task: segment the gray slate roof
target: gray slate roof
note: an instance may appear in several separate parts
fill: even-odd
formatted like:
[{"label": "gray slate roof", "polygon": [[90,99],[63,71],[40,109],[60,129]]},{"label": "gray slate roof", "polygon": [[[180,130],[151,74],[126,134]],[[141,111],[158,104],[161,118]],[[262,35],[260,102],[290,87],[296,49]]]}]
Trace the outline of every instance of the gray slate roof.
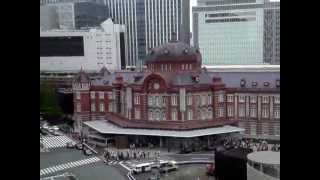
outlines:
[{"label": "gray slate roof", "polygon": [[269,87],[272,88],[276,88],[276,80],[279,79],[280,81],[280,72],[210,72],[210,76],[213,77],[221,77],[223,83],[225,83],[227,87],[232,87],[236,88],[240,87],[240,83],[241,79],[245,79],[246,81],[246,87],[252,87],[252,82],[256,82],[258,83],[256,87],[257,88],[263,88],[264,86],[264,82],[268,82],[270,83]]}]

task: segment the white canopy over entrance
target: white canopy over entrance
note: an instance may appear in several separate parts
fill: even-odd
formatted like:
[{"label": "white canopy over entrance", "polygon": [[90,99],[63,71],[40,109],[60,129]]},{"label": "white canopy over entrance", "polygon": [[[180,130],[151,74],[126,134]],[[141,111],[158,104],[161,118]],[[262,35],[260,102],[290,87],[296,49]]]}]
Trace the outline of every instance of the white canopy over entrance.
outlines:
[{"label": "white canopy over entrance", "polygon": [[169,130],[147,129],[125,128],[123,128],[115,125],[105,120],[99,120],[95,121],[90,121],[84,122],[84,125],[89,127],[103,134],[113,134],[134,135],[140,135],[155,136],[172,137],[189,138],[210,135],[228,133],[245,131],[244,130],[244,129],[228,125],[220,127],[213,127],[204,129],[186,130],[176,131],[178,130]]}]

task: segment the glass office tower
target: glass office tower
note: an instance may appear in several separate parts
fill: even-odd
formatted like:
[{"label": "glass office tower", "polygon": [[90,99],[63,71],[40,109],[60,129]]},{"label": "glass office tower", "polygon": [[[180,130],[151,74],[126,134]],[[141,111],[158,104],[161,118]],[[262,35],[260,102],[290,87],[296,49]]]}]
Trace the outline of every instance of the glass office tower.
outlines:
[{"label": "glass office tower", "polygon": [[[278,31],[274,27],[277,23],[277,22],[269,24],[267,29],[266,21],[277,19],[275,18],[265,18],[265,11],[266,3],[271,11],[276,7],[276,3],[271,4],[261,0],[198,0],[198,7],[193,7],[193,16],[194,22],[193,26],[194,38],[194,45],[200,48],[203,56],[203,65],[244,65],[267,64],[277,61],[277,54],[280,56],[280,42],[277,49],[277,41],[280,41],[280,32],[279,34],[279,39],[272,37]],[[277,7],[280,13],[279,2]],[[267,34],[271,37],[266,38]],[[278,49],[278,54],[276,52]],[[280,63],[280,58],[278,60]]]},{"label": "glass office tower", "polygon": [[[189,0],[106,0],[105,2],[110,11],[110,15],[114,20],[117,23],[126,25],[128,41],[128,55],[127,63],[128,67],[135,67],[142,64],[149,49],[160,45],[177,38],[182,41],[189,44],[190,39]],[[176,38],[172,37],[173,34]]]}]

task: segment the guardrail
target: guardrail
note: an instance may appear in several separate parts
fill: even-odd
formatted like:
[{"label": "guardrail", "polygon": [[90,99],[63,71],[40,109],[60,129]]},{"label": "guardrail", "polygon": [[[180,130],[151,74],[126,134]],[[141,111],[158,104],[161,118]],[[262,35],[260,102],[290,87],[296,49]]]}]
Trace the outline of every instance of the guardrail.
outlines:
[{"label": "guardrail", "polygon": [[87,144],[86,143],[82,143],[82,144],[96,154],[97,154],[99,153]]}]

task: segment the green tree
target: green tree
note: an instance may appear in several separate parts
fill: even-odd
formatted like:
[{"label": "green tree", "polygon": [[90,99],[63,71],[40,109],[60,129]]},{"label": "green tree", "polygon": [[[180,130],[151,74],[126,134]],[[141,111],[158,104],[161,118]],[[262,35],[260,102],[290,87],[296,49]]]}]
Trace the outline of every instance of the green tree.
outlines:
[{"label": "green tree", "polygon": [[40,84],[40,112],[44,113],[49,117],[61,117],[63,114],[58,102],[56,94],[54,87],[53,87],[48,84],[44,82]]}]

